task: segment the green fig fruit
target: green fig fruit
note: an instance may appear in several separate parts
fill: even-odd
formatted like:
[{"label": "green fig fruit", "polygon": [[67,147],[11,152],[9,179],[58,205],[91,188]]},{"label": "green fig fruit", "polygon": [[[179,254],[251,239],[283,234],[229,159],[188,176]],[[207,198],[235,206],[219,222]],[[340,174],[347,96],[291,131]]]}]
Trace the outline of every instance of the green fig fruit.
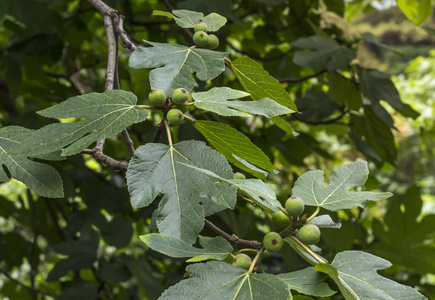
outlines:
[{"label": "green fig fruit", "polygon": [[313,224],[306,224],[300,228],[296,235],[299,240],[305,244],[310,245],[316,244],[319,241],[321,233],[319,227]]},{"label": "green fig fruit", "polygon": [[288,198],[285,204],[285,207],[290,216],[291,216],[294,218],[299,217],[302,213],[304,210],[305,206],[303,200],[298,197],[291,197],[289,198]]},{"label": "green fig fruit", "polygon": [[194,26],[194,32],[202,31],[206,32],[207,30],[207,24],[204,22],[201,21],[195,25]]},{"label": "green fig fruit", "polygon": [[152,89],[148,96],[148,99],[151,105],[157,107],[164,107],[166,103],[166,98],[167,98],[163,90],[159,89],[154,89],[153,91]]},{"label": "green fig fruit", "polygon": [[184,114],[178,109],[172,109],[170,110],[169,110],[166,117],[169,124],[170,125],[174,126],[178,125],[182,123],[184,119]]},{"label": "green fig fruit", "polygon": [[272,218],[271,220],[274,227],[278,230],[282,230],[288,227],[292,224],[292,222],[286,214],[281,211],[277,211],[273,213]]},{"label": "green fig fruit", "polygon": [[243,173],[239,172],[236,172],[234,175],[235,179],[246,179],[246,177]]},{"label": "green fig fruit", "polygon": [[209,37],[206,32],[202,31],[197,31],[193,36],[193,40],[196,45],[200,47],[207,47],[207,46],[209,43]]},{"label": "green fig fruit", "polygon": [[266,234],[263,239],[263,244],[266,250],[270,252],[277,252],[281,250],[283,243],[282,237],[277,233],[275,232],[270,232]]},{"label": "green fig fruit", "polygon": [[247,270],[249,269],[252,263],[252,260],[248,255],[241,253],[237,255],[236,256],[233,261],[233,265]]},{"label": "green fig fruit", "polygon": [[209,37],[209,43],[207,47],[209,49],[214,49],[218,47],[219,45],[219,41],[218,37],[212,34],[210,34]]},{"label": "green fig fruit", "polygon": [[181,105],[185,103],[188,99],[188,93],[186,89],[182,88],[178,88],[173,91],[171,98],[172,102],[176,105]]}]

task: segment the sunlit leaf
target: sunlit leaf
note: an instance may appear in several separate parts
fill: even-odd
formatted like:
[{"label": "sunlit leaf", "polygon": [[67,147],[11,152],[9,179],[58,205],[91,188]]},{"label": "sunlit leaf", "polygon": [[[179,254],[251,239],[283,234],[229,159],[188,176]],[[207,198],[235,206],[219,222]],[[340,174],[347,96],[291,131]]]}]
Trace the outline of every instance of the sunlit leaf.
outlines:
[{"label": "sunlit leaf", "polygon": [[262,150],[252,143],[250,139],[235,129],[225,124],[211,121],[196,121],[194,124],[195,128],[200,131],[213,147],[221,153],[229,161],[236,166],[260,178],[265,179],[265,173],[248,167],[238,159],[242,159],[258,167],[271,172],[274,170],[269,158],[264,154]]},{"label": "sunlit leaf", "polygon": [[270,118],[277,116],[294,112],[294,111],[283,106],[272,100],[265,98],[255,101],[228,101],[231,99],[236,99],[246,97],[251,94],[225,87],[213,88],[206,92],[194,93],[192,96],[195,101],[194,103],[195,107],[216,113],[223,116],[235,116],[248,117],[252,114],[261,115]]}]

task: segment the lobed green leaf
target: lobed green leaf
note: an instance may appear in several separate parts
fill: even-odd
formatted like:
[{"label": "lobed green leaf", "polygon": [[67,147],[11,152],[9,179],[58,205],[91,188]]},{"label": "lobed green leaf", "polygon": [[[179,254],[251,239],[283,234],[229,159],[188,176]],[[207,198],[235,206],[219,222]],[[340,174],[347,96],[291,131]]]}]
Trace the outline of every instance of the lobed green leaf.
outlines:
[{"label": "lobed green leaf", "polygon": [[224,58],[228,56],[229,52],[219,52],[210,50],[184,46],[175,44],[157,43],[145,41],[153,47],[138,47],[131,55],[129,61],[129,66],[136,69],[147,68],[157,68],[150,72],[150,81],[152,89],[162,89],[166,95],[171,95],[174,90],[178,88],[184,88],[190,92],[196,83],[190,74],[195,73],[197,79],[204,81],[212,80],[219,75],[225,70]]},{"label": "lobed green leaf", "polygon": [[316,265],[315,270],[328,274],[333,279],[346,299],[365,300],[373,299],[386,300],[422,300],[427,298],[411,287],[403,285],[381,276],[376,271],[390,267],[391,263],[374,255],[359,251],[345,251],[337,254],[331,264],[320,263]]},{"label": "lobed green leaf", "polygon": [[235,300],[240,299],[263,299],[268,298],[276,300],[291,300],[292,296],[287,286],[278,276],[264,273],[260,274],[249,273],[245,270],[223,262],[209,262],[207,263],[190,265],[186,268],[190,278],[182,280],[182,281],[166,290],[159,299],[201,299],[222,300],[231,299]]},{"label": "lobed green leaf", "polygon": [[205,215],[210,215],[227,208],[233,208],[236,201],[236,189],[225,183],[218,182],[201,172],[188,167],[193,166],[210,170],[225,178],[233,177],[231,167],[222,155],[206,146],[204,142],[194,141],[184,141],[171,146],[160,144],[146,144],[137,149],[129,164],[126,176],[132,204],[135,208],[148,206],[158,195],[162,194],[157,213],[157,226],[161,233],[172,236],[192,244],[196,239],[198,234],[203,227],[204,223],[203,219]]},{"label": "lobed green leaf", "polygon": [[330,177],[330,184],[325,187],[324,178],[324,174],[322,170],[312,171],[308,171],[298,178],[292,191],[292,196],[300,197],[306,205],[321,207],[333,211],[357,207],[357,206],[364,207],[369,200],[376,201],[383,200],[393,195],[387,192],[383,193],[348,191],[351,189],[363,185],[367,180],[369,171],[366,161],[357,161],[344,166],[340,167],[333,171]]},{"label": "lobed green leaf", "polygon": [[133,93],[121,90],[109,90],[102,93],[91,93],[79,96],[72,97],[57,105],[38,112],[42,116],[46,117],[63,119],[64,118],[85,118],[79,121],[71,123],[57,123],[48,125],[37,130],[22,143],[20,150],[20,154],[38,155],[52,152],[67,147],[62,152],[62,156],[67,156],[76,154],[97,140],[111,137],[119,133],[130,125],[144,121],[148,117],[149,113],[146,109],[136,106],[137,98]]},{"label": "lobed green leaf", "polygon": [[337,292],[330,289],[327,283],[323,282],[327,277],[326,275],[316,271],[314,267],[309,267],[302,270],[297,271],[288,273],[279,274],[278,277],[282,280],[288,285],[290,289],[295,290],[300,293],[313,296],[323,297],[327,297],[331,296]]}]

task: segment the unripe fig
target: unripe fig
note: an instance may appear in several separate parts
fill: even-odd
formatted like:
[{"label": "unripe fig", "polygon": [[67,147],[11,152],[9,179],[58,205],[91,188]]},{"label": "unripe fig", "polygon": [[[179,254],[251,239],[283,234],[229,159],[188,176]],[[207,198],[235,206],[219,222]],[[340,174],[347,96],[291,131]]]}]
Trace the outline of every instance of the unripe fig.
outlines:
[{"label": "unripe fig", "polygon": [[206,32],[202,31],[197,31],[193,36],[193,40],[196,45],[200,47],[206,47],[209,43],[209,37]]},{"label": "unripe fig", "polygon": [[181,124],[184,119],[184,114],[178,109],[172,109],[170,110],[169,110],[166,117],[169,124],[175,126]]},{"label": "unripe fig", "polygon": [[194,26],[194,32],[202,31],[206,32],[207,30],[207,24],[204,22],[201,21],[195,25]]},{"label": "unripe fig", "polygon": [[281,250],[283,243],[282,237],[277,233],[275,232],[270,232],[266,234],[263,239],[263,244],[266,250],[270,252],[277,252]]},{"label": "unripe fig", "polygon": [[300,228],[296,235],[299,240],[305,244],[310,245],[316,244],[319,241],[321,233],[319,227],[313,224],[306,224]]},{"label": "unripe fig", "polygon": [[251,264],[252,264],[252,260],[248,255],[241,253],[235,257],[233,261],[233,265],[244,269],[248,270]]},{"label": "unripe fig", "polygon": [[209,43],[207,47],[209,49],[214,49],[218,47],[219,45],[219,41],[218,37],[212,34],[210,34],[209,37]]},{"label": "unripe fig", "polygon": [[187,101],[188,99],[188,93],[186,89],[182,88],[177,88],[179,89],[174,90],[171,97],[172,102],[176,105],[181,105]]},{"label": "unripe fig", "polygon": [[271,220],[274,227],[278,230],[282,230],[286,228],[292,224],[292,222],[286,214],[281,211],[277,211],[273,213],[272,218]]},{"label": "unripe fig", "polygon": [[243,173],[239,172],[236,172],[234,175],[235,179],[246,179],[246,177]]},{"label": "unripe fig", "polygon": [[151,91],[148,96],[148,99],[151,105],[157,107],[164,107],[166,103],[166,98],[167,98],[163,90],[159,89],[155,89]]},{"label": "unripe fig", "polygon": [[291,216],[294,218],[299,217],[302,213],[304,210],[305,206],[303,200],[298,197],[291,197],[289,198],[288,198],[285,204],[285,207],[290,216]]}]

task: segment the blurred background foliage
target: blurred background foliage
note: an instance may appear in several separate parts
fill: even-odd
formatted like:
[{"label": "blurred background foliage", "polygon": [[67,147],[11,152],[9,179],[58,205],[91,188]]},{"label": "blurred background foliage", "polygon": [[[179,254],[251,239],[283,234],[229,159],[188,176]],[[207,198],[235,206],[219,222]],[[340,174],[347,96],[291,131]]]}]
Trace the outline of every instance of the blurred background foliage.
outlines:
[{"label": "blurred background foliage", "polygon": [[[168,19],[152,16],[152,10],[190,9],[206,13],[215,12],[228,18],[228,24],[218,33],[221,43],[218,50],[230,52],[231,60],[246,54],[261,63],[268,72],[282,81],[303,114],[295,114],[289,120],[298,135],[290,136],[261,118],[228,118],[192,111],[196,118],[222,121],[243,132],[271,158],[278,173],[269,175],[267,182],[272,185],[281,201],[286,200],[297,177],[308,170],[323,169],[327,177],[336,167],[358,159],[369,160],[371,172],[366,188],[393,192],[396,196],[381,203],[370,203],[367,210],[352,209],[330,214],[343,225],[342,230],[324,229],[320,245],[324,257],[331,259],[339,251],[355,249],[371,252],[394,263],[382,275],[417,288],[430,299],[435,299],[435,174],[435,130],[433,114],[435,107],[435,38],[430,34],[435,27],[435,17],[431,16],[420,27],[410,21],[392,1],[294,0],[164,0],[105,0],[125,17],[125,29],[137,45],[144,40],[192,45],[190,37]],[[77,155],[62,161],[49,163],[60,171],[64,181],[65,199],[51,199],[39,197],[14,179],[0,186],[0,299],[156,299],[164,289],[180,280],[184,275],[185,262],[171,259],[146,248],[137,236],[154,230],[150,223],[152,207],[134,211],[130,205],[123,172],[112,170],[86,155]],[[103,91],[107,50],[102,18],[85,0],[0,0],[0,126],[17,125],[35,129],[50,123],[35,112],[78,94]],[[322,67],[307,67],[294,62],[296,48],[291,45],[295,40],[314,35],[331,39],[357,53],[352,63],[328,72]],[[247,239],[261,239],[271,224],[258,209],[242,202],[234,210],[218,214],[211,219],[226,231]],[[131,70],[127,63],[130,52],[121,47],[119,71],[122,89],[133,91],[142,103],[150,90],[147,70]],[[264,260],[264,267],[269,273],[296,270],[307,265],[288,247]],[[390,75],[406,105],[401,111],[384,102],[371,102],[365,98],[370,89],[388,85]],[[159,116],[155,113],[148,122],[133,126],[130,131],[136,146],[151,141]],[[195,91],[208,90],[212,85],[241,88],[231,71],[207,83],[198,82]],[[128,150],[119,136],[106,142],[106,153],[115,158],[128,159]],[[357,65],[367,69],[373,68],[385,73],[379,82],[373,81],[362,87]],[[203,139],[189,123],[178,129],[177,140]],[[339,294],[330,299],[342,299]]]}]

